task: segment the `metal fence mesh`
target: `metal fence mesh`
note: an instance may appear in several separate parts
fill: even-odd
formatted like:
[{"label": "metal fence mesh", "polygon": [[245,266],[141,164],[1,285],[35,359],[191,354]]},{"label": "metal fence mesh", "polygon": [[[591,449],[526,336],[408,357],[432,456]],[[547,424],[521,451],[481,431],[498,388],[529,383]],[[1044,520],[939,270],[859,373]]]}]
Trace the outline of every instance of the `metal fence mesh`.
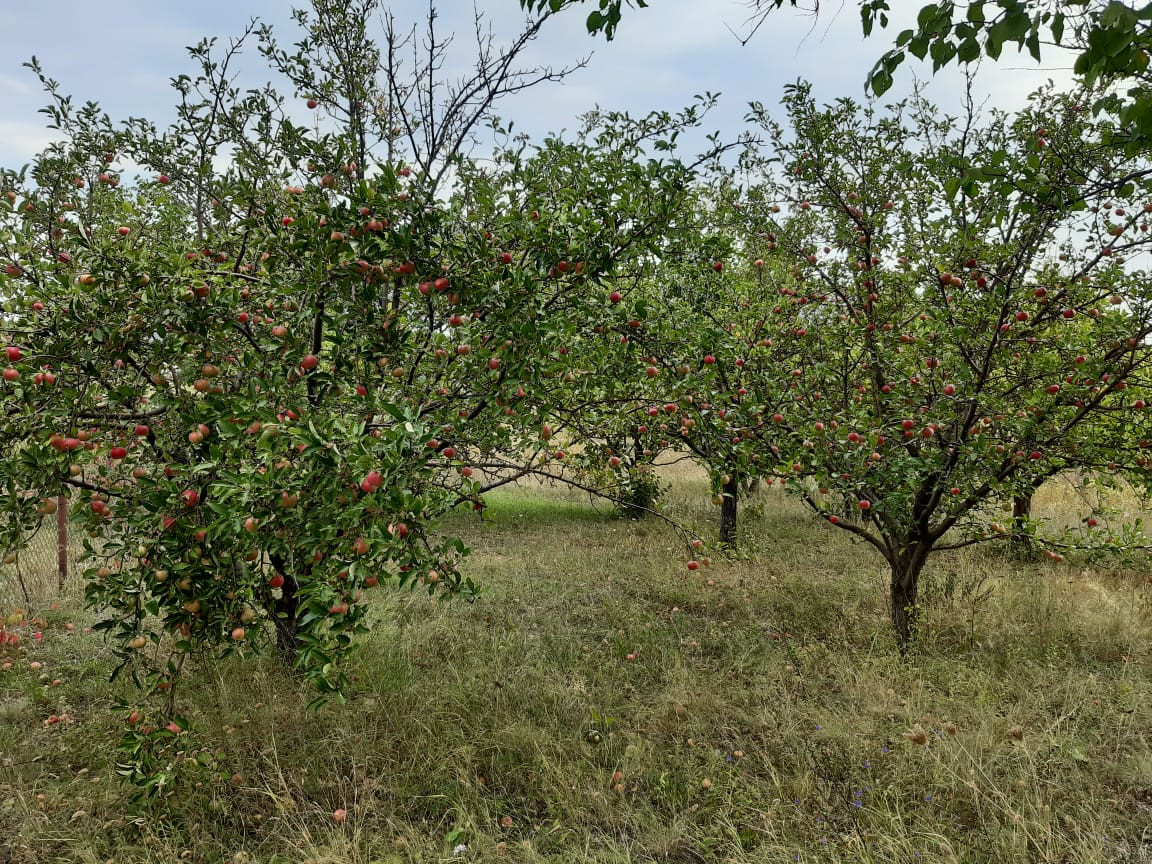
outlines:
[{"label": "metal fence mesh", "polygon": [[[61,527],[54,518],[45,518],[40,528],[27,546],[17,552],[14,560],[0,564],[0,610],[19,608],[42,608],[61,598],[63,594],[73,592],[80,582],[80,562],[83,554],[80,531],[64,522]],[[65,555],[60,555],[60,542],[64,543]]]}]

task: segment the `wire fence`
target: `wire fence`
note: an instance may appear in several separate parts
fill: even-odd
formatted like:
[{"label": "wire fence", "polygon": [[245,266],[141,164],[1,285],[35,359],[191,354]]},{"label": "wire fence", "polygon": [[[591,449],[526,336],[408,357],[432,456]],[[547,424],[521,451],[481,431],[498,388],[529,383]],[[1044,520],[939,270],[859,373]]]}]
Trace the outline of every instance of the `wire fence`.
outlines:
[{"label": "wire fence", "polygon": [[0,567],[0,611],[15,608],[41,608],[57,600],[79,582],[80,564],[83,553],[80,532],[70,527],[67,516],[69,509],[67,499],[60,498],[56,518],[44,518],[40,528],[25,547],[5,557]]}]

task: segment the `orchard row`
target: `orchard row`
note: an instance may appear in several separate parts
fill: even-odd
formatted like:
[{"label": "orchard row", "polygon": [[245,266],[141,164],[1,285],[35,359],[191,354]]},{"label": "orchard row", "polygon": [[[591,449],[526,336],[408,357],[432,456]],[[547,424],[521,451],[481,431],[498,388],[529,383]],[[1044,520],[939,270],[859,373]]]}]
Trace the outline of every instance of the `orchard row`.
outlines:
[{"label": "orchard row", "polygon": [[[707,103],[673,114],[595,116],[576,139],[512,145],[483,160],[466,159],[460,139],[422,139],[409,115],[367,111],[380,101],[320,67],[283,62],[283,70],[329,124],[296,125],[273,94],[230,91],[206,49],[198,89],[215,94],[223,111],[184,101],[177,127],[162,132],[139,121],[115,128],[95,107],[53,102],[65,138],[21,171],[3,172],[0,223],[4,343],[0,544],[13,560],[65,495],[85,534],[87,592],[128,669],[148,688],[169,694],[189,651],[237,649],[266,637],[326,693],[345,686],[339,661],[365,627],[366,592],[384,581],[470,596],[465,544],[439,531],[440,518],[459,506],[483,510],[485,492],[528,475],[555,478],[642,512],[659,510],[653,463],[664,450],[687,451],[711,474],[723,545],[735,543],[738,497],[750,481],[780,483],[820,518],[871,545],[890,567],[892,620],[901,646],[912,638],[919,576],[933,551],[1026,536],[1058,558],[1070,547],[1130,549],[1144,540],[1087,512],[1081,530],[1039,539],[1025,515],[1032,491],[1063,471],[1144,482],[1149,464],[1146,400],[1152,284],[1139,268],[1152,202],[1140,162],[1107,146],[1108,128],[1085,115],[1076,96],[1044,92],[1021,115],[955,122],[920,102],[883,109],[845,101],[820,107],[802,85],[787,90],[782,125],[757,105],[749,118],[764,142],[720,145],[693,161],[680,156],[677,138],[699,124]],[[1011,527],[994,520],[1003,499],[1023,502]],[[687,568],[696,570],[703,541],[685,534]],[[366,143],[375,136],[388,145],[382,157]]]}]

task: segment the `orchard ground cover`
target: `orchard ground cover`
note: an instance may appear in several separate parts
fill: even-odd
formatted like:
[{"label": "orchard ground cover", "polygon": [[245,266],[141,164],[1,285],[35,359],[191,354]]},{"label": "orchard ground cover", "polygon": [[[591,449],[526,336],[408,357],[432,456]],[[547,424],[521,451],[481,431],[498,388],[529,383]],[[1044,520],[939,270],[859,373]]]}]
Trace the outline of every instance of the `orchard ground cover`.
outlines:
[{"label": "orchard ground cover", "polygon": [[[896,654],[886,601],[884,564],[773,487],[746,499],[739,556],[687,573],[679,534],[658,520],[625,520],[572,491],[524,483],[491,492],[484,516],[456,514],[450,524],[473,548],[468,568],[484,589],[475,603],[439,603],[422,594],[381,592],[370,599],[379,624],[351,657],[348,702],[307,711],[315,691],[274,659],[196,658],[183,694],[190,726],[169,770],[174,789],[162,816],[125,808],[130,790],[116,784],[117,747],[139,695],[127,682],[105,683],[117,657],[95,633],[76,584],[56,596],[51,573],[28,574],[35,602],[18,621],[15,594],[4,593],[6,629],[21,640],[0,650],[0,846],[6,861],[404,862],[409,861],[1143,861],[1148,854],[1152,819],[1152,586],[1144,573],[1080,558],[1039,564],[984,545],[940,554],[925,571],[920,635],[907,659]],[[684,462],[661,470],[669,516],[706,534],[715,530],[706,474]],[[1033,505],[1036,518],[1076,523],[1088,493],[1070,477],[1042,486]],[[1116,516],[1137,515],[1134,501],[1112,492]]]}]

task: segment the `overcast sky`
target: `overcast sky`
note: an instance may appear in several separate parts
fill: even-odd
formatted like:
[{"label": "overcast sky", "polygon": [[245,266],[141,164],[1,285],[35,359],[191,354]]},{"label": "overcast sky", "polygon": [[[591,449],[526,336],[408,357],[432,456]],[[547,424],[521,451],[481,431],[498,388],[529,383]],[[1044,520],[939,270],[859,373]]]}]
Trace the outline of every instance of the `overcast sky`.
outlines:
[{"label": "overcast sky", "polygon": [[[688,103],[694,93],[721,92],[721,107],[705,125],[735,135],[750,100],[776,105],[784,84],[803,78],[813,83],[817,98],[825,102],[844,95],[862,99],[865,75],[899,30],[910,24],[923,0],[893,0],[892,25],[867,40],[862,37],[856,2],[825,0],[818,20],[787,9],[777,11],[745,48],[730,31],[743,31],[748,12],[740,0],[658,0],[648,9],[630,11],[612,43],[587,36],[579,9],[548,22],[525,62],[562,65],[591,54],[587,68],[575,72],[564,85],[545,85],[502,103],[498,113],[531,135],[577,127],[576,116],[596,106],[639,113],[658,108],[673,110]],[[169,120],[174,101],[169,78],[193,70],[184,49],[204,35],[236,35],[252,17],[273,24],[285,45],[296,38],[287,0],[199,0],[193,3],[164,0],[57,0],[37,3],[9,3],[1,15],[7,47],[0,68],[0,167],[21,165],[52,137],[37,109],[45,103],[34,76],[20,64],[33,55],[76,101],[98,100],[115,120],[133,115]],[[1053,57],[1044,68],[1010,48],[997,64],[987,64],[978,77],[978,92],[996,106],[1010,110],[1021,105],[1027,94],[1048,79],[1069,83],[1068,60]],[[464,63],[471,40],[473,3],[445,0],[440,3],[441,31],[459,33],[454,61]],[[513,35],[523,20],[516,0],[478,0],[496,35]],[[953,70],[932,79],[927,94],[947,112],[959,109],[962,79]],[[390,4],[398,19],[419,21],[428,3],[410,0]],[[893,97],[909,92],[913,71],[930,78],[927,67],[903,66]],[[255,50],[244,57],[244,71],[251,81],[267,79]]]}]

